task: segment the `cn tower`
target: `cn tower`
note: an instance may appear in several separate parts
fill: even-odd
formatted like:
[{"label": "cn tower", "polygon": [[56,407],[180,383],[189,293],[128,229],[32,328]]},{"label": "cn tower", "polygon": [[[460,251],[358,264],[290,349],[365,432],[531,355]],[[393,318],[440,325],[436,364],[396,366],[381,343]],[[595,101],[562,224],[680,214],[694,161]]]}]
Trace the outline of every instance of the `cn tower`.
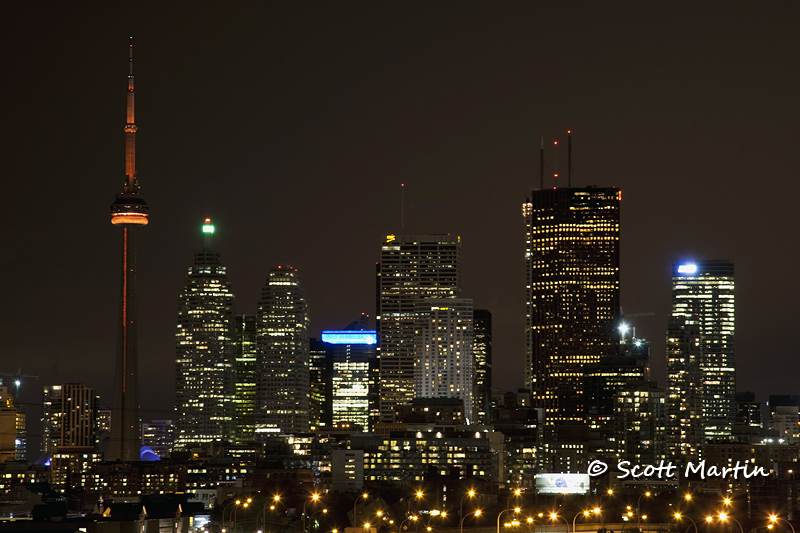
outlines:
[{"label": "cn tower", "polygon": [[127,118],[125,126],[125,152],[126,168],[123,189],[111,206],[111,224],[121,227],[123,234],[121,270],[121,298],[114,383],[114,395],[111,420],[111,432],[106,460],[119,460],[128,461],[139,460],[140,441],[139,426],[137,333],[136,300],[136,240],[137,228],[148,224],[148,206],[140,193],[135,167],[135,136],[137,129],[134,120],[133,42],[131,37],[129,45],[129,68],[127,98]]}]

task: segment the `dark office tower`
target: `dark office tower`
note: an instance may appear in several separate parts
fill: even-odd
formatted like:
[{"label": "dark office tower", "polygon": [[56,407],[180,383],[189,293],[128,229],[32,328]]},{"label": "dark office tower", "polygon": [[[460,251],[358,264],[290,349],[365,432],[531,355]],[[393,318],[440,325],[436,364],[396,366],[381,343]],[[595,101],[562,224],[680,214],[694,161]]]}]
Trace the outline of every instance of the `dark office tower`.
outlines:
[{"label": "dark office tower", "polygon": [[134,119],[133,43],[131,38],[129,46],[129,72],[128,79],[125,134],[126,171],[122,191],[111,206],[111,224],[122,228],[123,235],[121,270],[121,305],[118,323],[118,336],[114,383],[114,397],[112,411],[112,424],[107,460],[138,460],[140,445],[139,423],[137,329],[136,280],[136,240],[138,228],[148,225],[148,206],[141,194],[135,168],[135,136],[137,129]]},{"label": "dark office tower", "polygon": [[703,382],[702,396],[706,441],[730,440],[736,413],[735,395],[736,391],[734,345],[734,265],[728,261],[715,260],[673,264],[672,316],[685,318],[687,324],[698,325],[701,338],[701,353],[700,366]]},{"label": "dark office tower", "polygon": [[526,224],[526,337],[527,347],[526,380],[531,390],[533,407],[545,409],[547,422],[551,425],[566,421],[581,421],[584,417],[581,392],[584,366],[617,353],[619,316],[620,201],[621,193],[617,188],[558,188],[533,191],[522,209]]},{"label": "dark office tower", "polygon": [[309,431],[309,314],[297,270],[291,267],[279,267],[270,271],[258,306],[257,323],[258,356],[256,376],[256,438],[267,437],[271,434],[279,433],[288,434],[305,433]]},{"label": "dark office tower", "polygon": [[255,402],[257,346],[256,323],[256,315],[235,315],[235,324],[236,368],[236,440],[240,443],[245,443],[253,440],[255,433]]},{"label": "dark office tower", "polygon": [[204,247],[194,255],[194,264],[188,270],[179,300],[178,321],[176,335],[175,446],[180,448],[220,440],[233,441],[235,437],[236,397],[234,297],[225,267],[220,264],[220,254],[211,248],[211,238],[215,229],[210,219],[205,219],[203,227]]},{"label": "dark office tower", "polygon": [[701,369],[702,349],[702,338],[698,324],[688,323],[685,317],[670,317],[668,323],[666,353],[667,359],[667,376],[666,435],[668,455],[673,458],[685,458],[689,460],[700,457],[705,439],[703,408],[703,374]]},{"label": "dark office tower", "polygon": [[460,237],[448,235],[388,235],[382,246],[380,261],[377,266],[377,328],[379,339],[379,372],[380,422],[391,423],[398,406],[411,403],[414,397],[415,333],[415,301],[424,298],[459,298],[461,288],[461,258]]},{"label": "dark office tower", "polygon": [[627,355],[617,355],[601,358],[599,362],[586,365],[584,371],[582,392],[586,421],[590,428],[598,432],[608,445],[604,445],[604,452],[609,447],[617,448],[613,443],[617,441],[615,416],[617,415],[616,408],[616,397],[619,392],[630,383],[644,381],[646,377],[646,362]]},{"label": "dark office tower", "polygon": [[328,356],[326,343],[311,337],[309,353],[310,360],[309,371],[309,424],[311,432],[331,427],[331,392],[332,362]]},{"label": "dark office tower", "polygon": [[474,332],[473,351],[475,359],[475,392],[474,397],[476,408],[476,423],[487,425],[491,423],[491,415],[492,411],[491,403],[492,367],[492,314],[486,309],[475,309],[473,323]]},{"label": "dark office tower", "polygon": [[755,393],[748,391],[736,394],[737,413],[736,416],[736,424],[761,429],[763,426],[762,403],[755,401]]}]

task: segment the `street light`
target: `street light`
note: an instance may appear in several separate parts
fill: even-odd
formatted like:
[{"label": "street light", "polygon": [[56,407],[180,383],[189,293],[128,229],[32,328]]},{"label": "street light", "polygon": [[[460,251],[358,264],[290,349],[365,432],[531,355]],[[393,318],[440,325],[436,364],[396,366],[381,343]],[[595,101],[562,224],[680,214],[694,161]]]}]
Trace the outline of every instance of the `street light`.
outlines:
[{"label": "street light", "polygon": [[592,510],[591,511],[587,510],[577,513],[573,519],[572,525],[572,529],[573,533],[575,532],[576,528],[576,518],[582,514],[586,517],[589,517],[592,513],[596,514],[600,514],[600,508],[596,508]]},{"label": "street light", "polygon": [[727,513],[721,512],[718,516],[719,520],[723,522],[727,520],[728,519],[730,519],[737,523],[740,529],[740,533],[744,533],[743,528],[740,522],[737,520],[727,515]]},{"label": "street light", "polygon": [[324,515],[328,513],[328,508],[323,509],[313,513],[309,516],[309,530],[313,530],[311,529],[315,527],[314,526],[313,518],[319,515]]},{"label": "street light", "polygon": [[222,529],[225,530],[225,513],[230,506],[233,505],[240,503],[240,500],[235,500],[235,501],[228,504],[223,508],[221,523],[222,521]]},{"label": "street light", "polygon": [[402,533],[403,529],[402,529],[406,522],[409,520],[415,521],[418,520],[418,516],[414,515],[414,516],[407,517],[406,519],[402,521],[398,529],[399,533]]},{"label": "street light", "polygon": [[262,530],[266,530],[266,507],[268,503],[273,502],[273,503],[270,507],[271,510],[275,510],[277,504],[280,500],[280,495],[274,495],[272,500],[266,499],[264,505],[262,506],[262,510],[256,518],[256,524],[258,521],[258,516],[263,514],[262,519]]},{"label": "street light", "polygon": [[651,494],[650,491],[646,491],[644,494],[640,495],[637,501],[637,530],[641,532],[640,506],[640,504],[642,497],[650,497]]},{"label": "street light", "polygon": [[782,521],[789,525],[792,531],[792,533],[796,533],[794,528],[792,524],[787,520],[779,517],[778,516],[773,514],[769,516],[769,519],[772,524],[776,524],[778,521]]},{"label": "street light", "polygon": [[474,489],[470,489],[467,494],[466,494],[461,498],[460,503],[460,507],[459,518],[463,517],[463,502],[465,498],[470,497],[470,498],[474,497],[476,493]]},{"label": "street light", "polygon": [[553,512],[549,515],[551,521],[552,521],[556,520],[560,518],[560,519],[564,520],[566,528],[566,533],[569,533],[569,524],[566,519],[566,518],[559,516],[557,513]]},{"label": "street light", "polygon": [[479,509],[476,510],[468,513],[461,518],[460,523],[460,533],[463,533],[463,527],[464,519],[471,514],[473,514],[477,517],[481,516],[482,511]]},{"label": "street light", "polygon": [[303,518],[302,522],[303,528],[303,533],[307,532],[306,531],[306,507],[309,501],[312,500],[316,503],[319,500],[320,496],[318,493],[314,493],[304,502],[303,511]]},{"label": "street light", "polygon": [[687,533],[689,533],[689,529],[690,529],[694,526],[695,530],[695,533],[699,533],[696,522],[692,519],[690,517],[682,515],[680,512],[675,512],[674,516],[676,520],[680,521],[681,518],[686,518],[690,520],[692,524],[692,525],[688,526],[686,532]]},{"label": "street light", "polygon": [[[240,501],[236,501],[236,505],[234,508],[232,513],[233,517],[232,524],[232,531],[235,532],[236,528],[236,520],[238,508],[240,504]],[[241,503],[242,507],[247,508],[253,499],[249,498],[246,502]]]},{"label": "street light", "polygon": [[497,525],[496,529],[497,533],[500,533],[500,519],[503,514],[509,511],[514,511],[515,513],[519,513],[521,509],[518,507],[514,508],[508,508],[500,512],[497,517]]},{"label": "street light", "polygon": [[353,525],[357,527],[358,522],[357,521],[357,503],[359,498],[367,499],[368,497],[368,493],[364,493],[358,496],[357,496],[354,502],[354,509]]},{"label": "street light", "polygon": [[518,488],[508,495],[506,509],[510,508],[510,498],[513,496],[518,498],[521,494],[522,490]]}]

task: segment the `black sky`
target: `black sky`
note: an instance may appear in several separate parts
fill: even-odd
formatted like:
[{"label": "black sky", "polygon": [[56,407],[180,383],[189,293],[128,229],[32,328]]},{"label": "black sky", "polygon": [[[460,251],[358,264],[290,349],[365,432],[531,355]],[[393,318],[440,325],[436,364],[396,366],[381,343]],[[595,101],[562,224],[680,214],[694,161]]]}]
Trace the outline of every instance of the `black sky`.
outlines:
[{"label": "black sky", "polygon": [[[151,225],[141,232],[139,260],[141,399],[147,417],[170,417],[173,392],[174,333],[179,288],[194,251],[201,246],[200,222],[209,215],[217,225],[216,243],[232,279],[239,312],[253,312],[268,268],[287,263],[300,269],[310,309],[313,333],[347,324],[364,311],[374,315],[374,269],[383,235],[400,231],[399,183],[406,182],[406,232],[462,235],[465,295],[494,313],[495,386],[505,390],[522,386],[524,285],[522,201],[539,180],[538,138],[565,140],[564,131],[573,129],[573,185],[614,185],[622,188],[622,303],[627,312],[655,312],[633,321],[639,335],[652,341],[655,378],[664,383],[664,333],[670,302],[670,265],[676,258],[732,259],[736,267],[738,389],[755,391],[762,401],[769,393],[800,394],[800,366],[794,334],[798,316],[797,243],[800,64],[800,4],[793,2],[482,2],[301,2],[193,3],[119,2],[78,9],[75,4],[18,4],[2,24],[1,151],[3,193],[0,301],[0,371],[40,375],[26,388],[26,401],[37,403],[42,386],[76,380],[98,388],[104,403],[110,402],[119,294],[120,232],[109,223],[109,206],[123,183],[123,136],[128,36],[135,36],[138,177],[151,208]],[[557,158],[548,148],[548,173]],[[564,176],[566,153],[556,160]]]}]

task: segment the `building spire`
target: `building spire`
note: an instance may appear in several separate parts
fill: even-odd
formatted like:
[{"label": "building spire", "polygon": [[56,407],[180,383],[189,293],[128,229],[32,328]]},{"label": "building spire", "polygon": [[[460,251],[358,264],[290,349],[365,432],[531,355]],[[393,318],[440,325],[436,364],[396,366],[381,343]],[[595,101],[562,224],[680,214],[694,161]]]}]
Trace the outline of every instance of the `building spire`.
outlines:
[{"label": "building spire", "polygon": [[204,249],[208,250],[212,249],[211,241],[215,228],[210,218],[205,218],[204,223],[202,229],[204,236]]},{"label": "building spire", "polygon": [[126,142],[126,175],[123,192],[126,193],[137,193],[139,189],[135,166],[135,135],[137,128],[135,124],[134,111],[134,86],[133,63],[133,37],[130,37],[129,46],[129,67],[126,112],[126,124],[124,129]]}]

